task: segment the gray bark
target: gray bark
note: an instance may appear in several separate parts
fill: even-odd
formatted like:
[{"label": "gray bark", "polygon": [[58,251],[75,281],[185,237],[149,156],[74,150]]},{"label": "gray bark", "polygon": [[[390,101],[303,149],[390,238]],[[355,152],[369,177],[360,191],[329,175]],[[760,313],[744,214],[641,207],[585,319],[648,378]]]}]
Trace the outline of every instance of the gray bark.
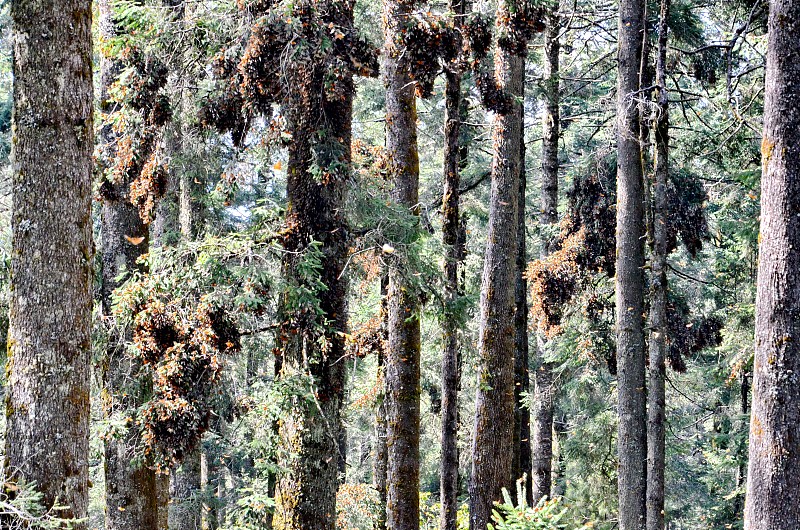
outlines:
[{"label": "gray bark", "polygon": [[[377,358],[378,373],[382,380],[382,386],[378,394],[375,415],[375,441],[373,471],[373,484],[378,494],[378,514],[376,524],[376,530],[386,530],[386,501],[387,485],[386,481],[387,465],[386,424],[385,393],[385,352],[379,352]],[[381,307],[381,330],[384,340],[388,345],[388,275],[382,274],[380,279]]]},{"label": "gray bark", "polygon": [[667,319],[667,265],[668,243],[667,222],[669,214],[666,192],[669,167],[669,104],[666,86],[666,62],[670,0],[661,0],[657,65],[656,70],[657,94],[659,111],[654,124],[656,148],[655,173],[653,196],[652,231],[653,239],[651,268],[652,272],[650,310],[648,413],[647,449],[647,530],[663,530],[665,521],[665,382],[668,326]]},{"label": "gray bark", "polygon": [[800,73],[800,2],[793,0],[772,0],[770,4],[762,150],[761,223],[757,285],[754,372],[745,518],[745,529],[750,530],[772,530],[796,528],[800,522],[800,398],[796,379],[800,369],[800,218],[797,211],[800,204]]},{"label": "gray bark", "polygon": [[[388,349],[385,361],[386,391],[387,494],[386,517],[388,530],[413,530],[419,528],[419,451],[420,399],[420,342],[419,303],[402,265],[392,261],[389,266],[388,309]],[[410,75],[410,64],[404,57],[401,43],[405,25],[415,6],[413,0],[386,0],[383,7],[385,44],[384,79],[386,86],[386,147],[392,158],[394,181],[393,200],[418,215],[419,160],[417,146],[415,85]]]},{"label": "gray bark", "polygon": [[201,473],[202,469],[201,460],[201,450],[198,448],[187,454],[179,467],[173,470],[170,483],[170,502],[169,517],[171,530],[202,530],[202,500],[200,496],[201,490]]},{"label": "gray bark", "polygon": [[[106,528],[110,530],[145,530],[158,528],[159,486],[156,473],[140,461],[136,462],[134,456],[139,450],[138,429],[133,421],[120,436],[105,440],[106,519]],[[109,183],[109,192],[104,193],[101,221],[101,232],[103,269],[101,291],[101,307],[104,317],[112,319],[112,294],[126,279],[124,273],[139,270],[138,258],[147,252],[149,244],[149,230],[140,217],[137,207],[129,201],[130,179],[124,178],[118,182]],[[134,411],[142,402],[149,383],[137,380],[141,365],[127,354],[126,343],[130,336],[114,340],[107,349],[104,367],[104,384],[108,398],[104,410],[109,416],[120,411]],[[110,113],[119,109],[109,98],[108,91],[119,75],[121,66],[113,57],[101,56],[101,68],[100,105],[103,112]],[[104,0],[99,5],[101,35],[105,38],[112,38],[117,34],[111,2]],[[114,162],[117,138],[109,122],[103,125],[100,133],[104,158],[110,162]]]},{"label": "gray bark", "polygon": [[[460,137],[462,108],[461,64],[454,64],[446,71],[445,114],[444,181],[442,210],[443,218],[442,235],[445,248],[445,277],[444,296],[446,305],[443,326],[443,340],[444,344],[441,373],[442,399],[442,417],[440,478],[440,530],[455,530],[458,507],[459,455],[457,440],[459,420],[458,395],[461,381],[461,356],[459,336],[460,317],[457,303],[461,294],[459,284],[459,264],[462,259],[460,241],[460,164],[461,160]],[[451,0],[450,8],[455,17],[455,24],[460,27],[464,12],[464,0]]]},{"label": "gray bark", "polygon": [[621,0],[618,29],[618,69],[616,130],[618,159],[617,178],[617,252],[615,281],[619,426],[617,439],[619,460],[618,482],[620,530],[639,530],[644,528],[646,517],[645,503],[646,493],[646,438],[645,345],[643,329],[644,295],[643,267],[644,263],[644,192],[641,153],[639,138],[640,131],[638,106],[635,101],[640,87],[639,76],[644,25],[644,0]]},{"label": "gray bark", "polygon": [[[527,266],[526,223],[526,194],[527,182],[525,164],[524,105],[520,105],[520,123],[524,126],[520,136],[520,163],[518,189],[518,215],[516,267],[514,313],[514,345],[515,353],[514,376],[514,423],[512,469],[511,479],[515,482],[509,485],[509,491],[515,491],[516,481],[524,477],[524,484],[527,502],[532,502],[531,451],[531,442],[530,438],[531,422],[530,409],[523,403],[524,395],[528,393],[530,386],[528,328],[528,286],[525,274]],[[524,102],[524,81],[521,95]]]},{"label": "gray bark", "polygon": [[[339,485],[341,410],[344,399],[346,372],[344,334],[347,325],[346,282],[343,272],[348,250],[343,206],[345,201],[351,160],[351,125],[354,88],[352,74],[346,74],[338,81],[343,84],[342,97],[331,96],[323,89],[327,65],[293,63],[287,75],[294,83],[287,87],[286,113],[293,138],[289,151],[287,174],[288,224],[293,227],[284,242],[287,252],[283,260],[283,273],[290,282],[309,287],[296,266],[313,241],[320,242],[321,261],[320,280],[327,289],[317,296],[322,316],[319,321],[302,311],[285,310],[282,333],[285,337],[281,378],[301,380],[315,396],[314,401],[295,397],[290,411],[281,418],[279,428],[280,443],[285,450],[279,453],[273,527],[277,530],[334,530],[336,522],[336,496]],[[353,3],[333,0],[320,6],[332,24],[347,28],[353,25]],[[313,173],[312,164],[326,171],[326,179],[320,179]]]},{"label": "gray bark", "polygon": [[[478,351],[480,359],[472,455],[471,479],[469,486],[471,530],[483,530],[490,521],[493,502],[501,500],[501,489],[511,483],[513,447],[515,328],[514,320],[515,290],[508,287],[515,284],[517,270],[515,261],[508,258],[517,255],[518,212],[519,206],[520,153],[522,130],[520,98],[523,94],[525,56],[498,45],[495,54],[495,81],[513,100],[512,109],[506,114],[495,114],[493,118],[493,148],[492,179],[487,242],[481,290]],[[498,32],[510,32],[510,14],[523,8],[522,4],[514,0],[504,0],[497,5]],[[515,49],[526,49],[525,43],[515,43]]]},{"label": "gray bark", "polygon": [[55,514],[65,518],[83,518],[87,515],[88,493],[89,423],[93,245],[92,238],[91,201],[93,134],[91,2],[84,0],[42,0],[35,2],[12,1],[11,12],[14,45],[12,205],[11,209],[12,243],[6,402],[6,479],[36,483],[46,509],[56,502],[67,507]]},{"label": "gray bark", "polygon": [[[560,47],[559,34],[561,30],[561,23],[558,12],[558,2],[547,12],[545,36],[545,112],[543,118],[542,177],[541,204],[539,222],[543,225],[551,228],[558,223],[559,157],[560,115]],[[553,363],[544,362],[546,339],[541,333],[537,333],[537,365],[534,375],[534,409],[532,449],[533,460],[532,465],[532,503],[537,503],[544,497],[552,497],[553,423],[554,392],[553,385]],[[542,242],[542,257],[549,254],[553,241],[546,236]]]}]

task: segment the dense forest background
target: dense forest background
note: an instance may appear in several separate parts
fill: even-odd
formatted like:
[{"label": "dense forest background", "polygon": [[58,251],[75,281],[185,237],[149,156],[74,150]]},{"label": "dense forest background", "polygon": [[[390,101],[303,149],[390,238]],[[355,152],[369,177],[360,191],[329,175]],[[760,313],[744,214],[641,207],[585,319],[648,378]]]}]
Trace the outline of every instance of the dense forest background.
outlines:
[{"label": "dense forest background", "polygon": [[[474,1],[310,2],[306,0],[97,0],[92,6],[94,110],[92,296],[88,518],[84,528],[190,529],[323,528],[300,520],[325,520],[334,505],[337,529],[412,528],[468,528],[488,522],[470,518],[468,507],[494,475],[474,462],[484,440],[506,437],[514,474],[496,528],[628,528],[620,522],[618,429],[621,388],[615,327],[618,177],[620,117],[633,109],[644,196],[642,221],[644,334],[661,349],[664,393],[664,516],[669,529],[743,528],[753,364],[768,6],[763,0],[644,2],[635,68],[639,84],[621,107],[618,51],[620,4],[609,0],[517,2]],[[8,333],[12,252],[12,7],[5,1],[0,22],[0,336]],[[44,508],[33,484],[9,482],[0,497],[0,510],[36,528],[60,527],[58,510]],[[510,367],[515,372],[513,410],[492,403],[494,377]],[[512,202],[519,229],[505,233],[493,213]],[[305,502],[321,507],[283,521],[282,509]],[[511,361],[492,365],[490,338]],[[60,241],[74,230],[67,222],[46,237]],[[405,363],[417,340],[418,367]],[[418,513],[408,506],[408,488],[419,499]],[[518,177],[501,180],[509,159]]]}]

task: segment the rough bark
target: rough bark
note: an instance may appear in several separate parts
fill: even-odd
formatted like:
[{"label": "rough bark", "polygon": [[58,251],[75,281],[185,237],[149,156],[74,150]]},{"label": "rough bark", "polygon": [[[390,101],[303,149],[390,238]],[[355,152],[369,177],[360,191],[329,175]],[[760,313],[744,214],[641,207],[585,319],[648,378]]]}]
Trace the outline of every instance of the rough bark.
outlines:
[{"label": "rough bark", "polygon": [[11,14],[14,43],[12,207],[12,244],[6,404],[6,479],[35,482],[45,508],[57,503],[67,507],[55,513],[64,518],[83,518],[87,515],[88,489],[89,383],[93,253],[91,207],[93,133],[91,3],[85,0],[43,0],[36,2],[11,2]]},{"label": "rough bark", "polygon": [[639,78],[644,21],[644,0],[621,0],[618,29],[618,69],[616,130],[617,142],[617,249],[615,285],[619,422],[618,439],[619,470],[618,476],[620,530],[639,530],[645,527],[646,469],[646,456],[645,340],[643,332],[644,286],[643,270],[644,262],[644,191],[639,134],[640,130],[638,106],[635,102],[640,87]]},{"label": "rough bark", "polygon": [[[376,524],[376,530],[386,530],[386,503],[387,485],[386,481],[387,465],[386,424],[385,393],[385,352],[379,352],[377,358],[377,365],[379,380],[382,386],[376,399],[377,403],[375,414],[375,441],[373,471],[373,484],[378,494],[378,513]],[[386,343],[388,343],[388,276],[382,273],[380,282],[381,304],[381,332]]]},{"label": "rough bark", "polygon": [[[517,255],[518,209],[522,125],[520,103],[523,90],[525,57],[518,50],[526,49],[525,43],[515,43],[515,47],[497,46],[495,54],[495,81],[513,100],[509,113],[493,115],[493,146],[492,179],[487,241],[481,290],[478,351],[480,360],[472,455],[471,479],[469,486],[471,530],[483,530],[491,518],[492,503],[501,499],[501,488],[510,484],[512,469],[512,436],[514,408],[515,290],[508,287],[514,285],[517,271],[515,261],[507,258]],[[509,32],[510,14],[523,8],[522,4],[513,0],[504,0],[497,5],[498,34]]]},{"label": "rough bark", "polygon": [[[536,504],[544,497],[552,498],[553,450],[554,395],[553,382],[553,368],[551,364],[542,362],[535,371],[533,432],[532,449],[533,459],[532,466],[533,488],[532,503]],[[545,349],[545,343],[543,337],[539,336],[537,340],[540,355]]]},{"label": "rough bark", "polygon": [[[748,447],[744,435],[736,448],[738,461],[736,479],[736,487],[738,492],[733,504],[733,511],[735,519],[743,518],[744,514],[744,487],[746,486],[747,456]],[[743,418],[739,423],[738,428],[743,433],[747,433],[748,425],[746,418],[749,412],[750,377],[748,373],[743,371],[741,374],[740,393],[740,411]]]},{"label": "rough bark", "polygon": [[800,370],[800,217],[800,85],[800,39],[800,2],[793,0],[772,0],[770,4],[762,150],[761,223],[756,308],[754,373],[745,520],[746,530],[771,530],[797,527],[800,516],[800,400],[796,378]]},{"label": "rough bark", "polygon": [[[558,2],[546,14],[545,45],[545,111],[543,119],[542,176],[541,205],[539,219],[540,224],[549,228],[546,232],[541,245],[543,258],[549,253],[554,240],[547,236],[558,222],[559,161],[560,113],[560,39],[561,23],[558,12]],[[534,375],[534,394],[533,399],[534,409],[532,449],[533,458],[532,467],[532,503],[537,503],[544,497],[552,497],[553,419],[554,398],[553,393],[553,365],[543,360],[546,346],[546,340],[542,333],[537,333],[537,365]]]},{"label": "rough bark", "polygon": [[[460,139],[462,104],[461,77],[460,65],[454,64],[446,71],[445,106],[444,184],[442,209],[443,217],[442,236],[445,249],[445,284],[444,288],[445,316],[443,323],[443,340],[444,344],[441,373],[442,401],[442,417],[440,479],[440,530],[456,530],[456,521],[458,508],[459,456],[457,440],[459,419],[458,396],[461,378],[461,357],[459,331],[461,320],[457,303],[461,294],[459,284],[459,264],[463,258],[459,243],[460,235],[460,168],[461,158]],[[460,26],[464,13],[464,0],[451,0],[450,5],[456,25]]]},{"label": "rough bark", "polygon": [[[388,349],[385,361],[386,390],[387,490],[386,517],[388,530],[409,530],[419,528],[419,441],[420,409],[420,342],[419,301],[400,262],[391,261],[388,268]],[[417,146],[415,83],[411,78],[409,61],[404,57],[403,37],[406,24],[415,6],[414,0],[386,0],[383,7],[385,44],[384,77],[386,88],[386,148],[392,159],[392,174],[394,178],[393,201],[418,215],[419,160]]]},{"label": "rough bark", "polygon": [[[517,200],[518,205],[517,252],[515,261],[516,269],[514,300],[514,349],[515,353],[514,374],[514,422],[512,469],[511,479],[515,482],[509,485],[509,491],[515,491],[516,481],[524,477],[524,483],[527,502],[532,502],[531,451],[531,411],[523,402],[530,388],[528,328],[528,286],[525,274],[527,267],[526,222],[526,198],[525,137],[524,128],[520,136],[520,174]],[[520,121],[524,126],[524,108],[520,105]]]},{"label": "rough bark", "polygon": [[[120,436],[105,439],[106,520],[106,528],[110,530],[158,529],[159,486],[156,473],[143,462],[133,459],[138,450],[138,430],[133,423]],[[124,273],[139,270],[138,258],[147,252],[149,244],[149,228],[142,222],[137,207],[129,201],[130,179],[123,179],[118,182],[110,183],[104,196],[101,217],[102,262],[101,308],[104,318],[113,318],[111,305],[113,292],[126,278]],[[110,416],[123,410],[134,410],[141,404],[147,389],[147,383],[139,380],[137,375],[142,366],[127,354],[125,341],[131,337],[122,337],[108,346],[103,373],[106,399],[104,406],[106,414]],[[120,74],[120,65],[114,58],[103,55],[101,59],[100,107],[102,112],[109,113],[119,110],[109,98],[108,90]],[[109,1],[105,0],[99,3],[99,28],[103,38],[113,38],[117,32],[114,21],[114,11]],[[105,161],[113,162],[116,152],[117,137],[110,123],[105,123],[100,131],[101,147]]]},{"label": "rough bark", "polygon": [[[202,510],[200,524],[201,530],[217,530],[221,519],[219,506],[217,500],[220,496],[222,485],[217,485],[216,489],[211,481],[215,471],[221,471],[210,462],[209,455],[204,452],[200,452],[199,456],[200,472],[200,482],[199,480],[200,491],[207,493],[215,492],[217,499],[213,502],[201,505]],[[268,494],[274,498],[275,491],[274,480],[274,474],[270,473],[268,480]],[[271,519],[265,528],[272,528]]]},{"label": "rough bark", "polygon": [[668,243],[667,222],[669,213],[666,192],[669,167],[669,104],[666,86],[666,62],[670,0],[661,0],[656,78],[657,85],[658,113],[654,123],[656,150],[655,171],[653,194],[652,230],[653,238],[651,267],[652,271],[650,301],[648,416],[647,447],[647,530],[663,530],[665,521],[665,382],[668,326],[667,321],[667,263]]},{"label": "rough bark", "polygon": [[[289,252],[284,256],[283,271],[290,283],[303,286],[308,280],[298,273],[298,260],[304,259],[303,253],[314,251],[310,246],[313,241],[318,242],[321,262],[320,279],[327,289],[317,294],[323,321],[306,311],[285,312],[282,378],[301,381],[316,398],[312,401],[300,396],[294,398],[291,410],[280,420],[279,433],[282,448],[276,489],[273,528],[280,530],[334,530],[336,521],[336,495],[339,483],[341,412],[345,389],[344,334],[347,322],[346,296],[347,285],[342,273],[348,250],[343,206],[349,177],[352,105],[354,90],[352,76],[347,75],[339,81],[345,85],[342,97],[331,96],[323,89],[327,65],[309,64],[291,64],[289,75],[293,80],[285,106],[293,141],[289,148],[287,175],[287,223],[291,228],[284,244]],[[351,2],[330,1],[319,6],[323,17],[342,27],[352,27],[353,7]],[[325,171],[325,180],[315,176],[312,163]]]},{"label": "rough bark", "polygon": [[202,521],[202,501],[199,495],[201,491],[201,449],[197,448],[185,456],[184,460],[178,468],[173,470],[170,485],[170,497],[171,501],[169,510],[170,528],[174,530],[200,530]]}]

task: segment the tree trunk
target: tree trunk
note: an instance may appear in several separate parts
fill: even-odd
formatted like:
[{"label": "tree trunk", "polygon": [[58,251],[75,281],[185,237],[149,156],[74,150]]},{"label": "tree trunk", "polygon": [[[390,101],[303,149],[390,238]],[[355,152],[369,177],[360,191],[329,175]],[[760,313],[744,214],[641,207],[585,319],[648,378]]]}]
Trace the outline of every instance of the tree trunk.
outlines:
[{"label": "tree trunk", "polygon": [[[388,349],[385,361],[386,390],[387,496],[387,529],[392,530],[410,530],[419,528],[420,344],[419,302],[400,263],[393,261],[389,263],[388,312]],[[417,146],[415,84],[410,75],[408,59],[403,56],[402,38],[415,4],[408,0],[385,0],[384,7],[386,110],[386,148],[392,159],[394,182],[393,201],[418,215],[419,160]]]},{"label": "tree trunk", "polygon": [[[461,296],[458,273],[462,255],[460,243],[460,198],[459,194],[461,154],[460,138],[462,106],[461,82],[462,74],[460,65],[454,63],[446,71],[445,114],[444,182],[442,212],[443,216],[442,234],[445,251],[445,316],[443,324],[444,346],[441,373],[442,399],[442,417],[440,478],[440,530],[455,530],[458,508],[459,456],[457,439],[459,419],[458,396],[461,378],[461,354],[459,342],[459,331],[461,319],[458,301]],[[464,0],[451,0],[450,9],[454,16],[455,24],[460,28],[464,13]]]},{"label": "tree trunk", "polygon": [[[215,488],[212,482],[211,477],[215,471],[219,471],[213,463],[209,461],[209,457],[207,453],[200,452],[199,457],[200,476],[199,485],[200,490],[206,495],[211,495],[212,491],[218,499],[221,487],[219,485]],[[219,507],[216,502],[200,504],[201,511],[200,526],[201,530],[216,530],[219,526],[220,520]],[[274,498],[274,474],[271,473],[268,479],[268,494]],[[266,528],[272,528],[270,524]]]},{"label": "tree trunk", "polygon": [[179,467],[172,472],[170,494],[171,501],[169,518],[171,530],[201,530],[202,512],[202,501],[200,497],[201,487],[201,451],[199,447],[193,451],[187,454]]},{"label": "tree trunk", "polygon": [[[132,421],[126,431],[119,436],[105,439],[106,528],[110,530],[158,529],[159,485],[156,473],[143,462],[133,462],[140,441],[137,427]],[[112,319],[112,292],[125,281],[124,271],[132,272],[142,268],[136,261],[149,250],[149,230],[140,217],[137,207],[129,200],[131,178],[124,178],[118,182],[106,181],[110,191],[104,193],[101,221],[102,256],[103,268],[101,292],[101,309],[105,318]],[[137,379],[141,365],[127,354],[126,343],[131,337],[124,337],[108,347],[104,373],[104,383],[107,397],[104,407],[108,416],[121,411],[134,411],[141,405],[150,383]],[[101,83],[100,106],[104,114],[118,111],[117,105],[109,99],[108,90],[120,74],[120,65],[114,58],[103,55],[101,59]],[[112,4],[106,0],[99,3],[100,34],[108,40],[117,34]],[[104,123],[100,133],[103,158],[112,164],[116,155],[117,138],[111,123]]]},{"label": "tree trunk", "polygon": [[[559,158],[560,116],[560,42],[559,37],[561,26],[558,10],[559,6],[556,2],[546,16],[545,45],[545,113],[543,117],[542,178],[541,205],[539,223],[552,229],[558,222]],[[532,475],[532,503],[536,504],[544,497],[552,497],[553,423],[554,398],[553,393],[553,365],[544,361],[546,339],[542,333],[537,333],[537,365],[534,375],[534,419],[532,449],[533,458]],[[545,235],[541,245],[543,258],[549,254],[553,240]]]},{"label": "tree trunk", "polygon": [[618,72],[616,129],[618,154],[617,185],[617,201],[616,317],[619,427],[618,434],[619,471],[618,480],[620,530],[639,530],[645,527],[646,469],[647,450],[646,446],[645,349],[643,330],[644,290],[643,268],[644,264],[644,192],[639,134],[640,130],[638,106],[634,103],[640,87],[639,78],[644,21],[644,0],[621,0],[618,33]]},{"label": "tree trunk", "polygon": [[36,484],[45,508],[51,508],[56,501],[67,508],[55,512],[65,518],[86,518],[88,499],[89,417],[93,249],[91,216],[93,131],[91,3],[83,0],[43,0],[36,2],[12,2],[11,7],[14,46],[12,208],[12,244],[6,404],[6,481],[21,480]]},{"label": "tree trunk", "polygon": [[659,112],[654,124],[656,148],[655,175],[653,198],[652,232],[653,236],[652,276],[650,311],[649,372],[647,450],[647,530],[663,530],[665,522],[665,382],[668,325],[667,320],[667,263],[668,243],[667,222],[669,214],[666,194],[669,166],[669,104],[666,86],[666,62],[670,0],[661,0],[656,82]]},{"label": "tree trunk", "polygon": [[[287,76],[297,82],[287,88],[286,112],[293,139],[289,147],[287,175],[287,224],[290,228],[284,242],[287,252],[284,258],[283,271],[290,284],[316,290],[298,270],[300,262],[311,252],[318,252],[321,265],[319,280],[326,286],[317,296],[322,318],[307,310],[286,312],[281,333],[285,338],[281,378],[295,380],[306,387],[313,400],[298,396],[294,398],[292,408],[280,421],[279,433],[282,450],[278,462],[280,470],[276,487],[273,527],[278,530],[334,530],[336,521],[336,499],[339,483],[341,412],[345,389],[344,334],[347,325],[346,280],[342,274],[348,251],[343,207],[349,178],[352,106],[354,90],[352,75],[348,74],[337,82],[343,83],[342,97],[331,96],[323,89],[327,64],[291,64]],[[331,23],[341,27],[352,27],[353,3],[332,1],[324,7]],[[324,180],[315,175],[313,165],[325,172]],[[313,248],[311,242],[319,242],[319,246]]]},{"label": "tree trunk", "polygon": [[761,186],[761,224],[757,288],[754,373],[745,520],[746,530],[796,528],[800,519],[800,504],[797,493],[800,488],[800,398],[796,378],[800,370],[800,218],[797,211],[800,198],[800,51],[800,3],[796,0],[771,0],[770,5],[764,112],[764,133],[762,145],[763,166]]},{"label": "tree trunk", "polygon": [[[386,501],[387,485],[386,481],[387,465],[386,426],[385,391],[385,354],[382,350],[377,356],[377,368],[378,380],[381,385],[376,400],[375,423],[375,443],[373,469],[373,484],[378,494],[378,514],[376,522],[376,530],[386,530]],[[388,344],[388,275],[382,274],[380,280],[381,307],[380,311],[381,325],[381,332],[384,342]]]},{"label": "tree trunk", "polygon": [[[747,466],[747,445],[744,437],[737,445],[737,457],[738,463],[737,467],[736,482],[737,494],[734,501],[733,516],[733,520],[740,520],[744,514],[743,510],[744,506],[744,493],[740,490],[745,486]],[[743,432],[747,432],[748,424],[746,418],[749,411],[749,397],[750,387],[749,374],[743,370],[741,374],[740,395],[740,408],[743,418],[738,426]]]},{"label": "tree trunk", "polygon": [[[516,262],[507,258],[517,255],[520,161],[520,152],[522,129],[520,101],[523,93],[526,42],[517,42],[512,46],[498,46],[495,55],[495,82],[512,98],[512,107],[507,114],[494,114],[492,180],[487,242],[481,290],[478,351],[480,359],[472,456],[471,480],[469,485],[471,530],[483,530],[490,521],[493,502],[501,500],[501,488],[511,483],[513,421],[497,421],[514,415],[515,290],[508,287],[516,284]],[[524,7],[515,0],[504,0],[497,6],[498,33],[511,32],[511,15]]]},{"label": "tree trunk", "polygon": [[[533,485],[532,504],[536,504],[544,497],[552,497],[553,435],[554,407],[553,371],[552,364],[542,362],[536,370],[535,375],[534,414],[532,451],[533,457],[532,467]],[[541,335],[537,337],[538,350],[541,356],[545,349],[544,339]]]},{"label": "tree trunk", "polygon": [[[530,503],[532,499],[531,454],[530,424],[531,417],[530,410],[523,402],[530,388],[528,329],[528,303],[527,298],[528,286],[525,274],[527,266],[526,221],[525,214],[526,202],[525,138],[524,131],[520,134],[520,172],[518,198],[518,215],[514,321],[515,330],[514,401],[514,424],[512,467],[512,481],[509,491],[515,491],[515,481],[525,477],[526,500]],[[520,121],[524,126],[524,107],[520,105]]]}]

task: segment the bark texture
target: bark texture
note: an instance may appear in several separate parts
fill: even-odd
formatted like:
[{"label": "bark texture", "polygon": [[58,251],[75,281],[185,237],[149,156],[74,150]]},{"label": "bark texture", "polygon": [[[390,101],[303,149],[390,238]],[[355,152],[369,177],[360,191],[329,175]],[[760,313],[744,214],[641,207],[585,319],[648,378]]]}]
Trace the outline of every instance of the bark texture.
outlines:
[{"label": "bark texture", "polygon": [[91,2],[84,0],[42,0],[35,2],[12,1],[11,12],[14,45],[12,206],[11,211],[12,237],[10,300],[6,402],[6,479],[35,482],[47,509],[56,502],[68,508],[56,512],[64,518],[83,518],[87,515],[88,487],[90,371],[93,255],[91,204],[93,133]]},{"label": "bark texture", "polygon": [[[560,116],[560,45],[559,34],[561,30],[561,24],[558,12],[558,2],[546,13],[545,46],[545,111],[543,119],[542,176],[541,203],[539,217],[540,224],[549,227],[548,234],[558,222],[559,158]],[[532,503],[536,504],[544,497],[551,497],[552,491],[553,425],[554,391],[553,386],[553,365],[543,361],[546,347],[546,339],[541,333],[537,333],[537,365],[534,375],[534,390],[533,403],[534,409],[532,449]],[[541,245],[543,257],[549,254],[553,241],[545,234]]]},{"label": "bark texture", "polygon": [[201,486],[202,457],[200,447],[186,455],[181,465],[172,471],[170,486],[170,498],[171,502],[169,512],[170,526],[172,530],[202,530],[202,514],[203,506],[200,498]]},{"label": "bark texture", "polygon": [[621,0],[620,5],[618,32],[618,69],[616,130],[617,142],[617,249],[615,282],[619,425],[618,438],[619,469],[618,476],[620,530],[639,530],[645,527],[646,469],[647,450],[646,445],[645,346],[643,330],[644,292],[643,268],[644,264],[644,192],[641,153],[639,138],[640,131],[638,106],[635,101],[640,87],[641,52],[644,26],[644,0]]},{"label": "bark texture", "polygon": [[[509,485],[509,491],[515,491],[516,481],[524,477],[524,483],[527,502],[532,501],[531,452],[531,417],[530,410],[523,402],[530,388],[528,328],[528,286],[525,274],[527,267],[526,222],[526,192],[527,184],[525,164],[525,137],[524,128],[520,136],[520,172],[518,192],[518,217],[515,289],[514,334],[515,363],[514,368],[514,432],[513,436],[512,479],[513,483]],[[520,121],[524,126],[524,108],[520,105]]]},{"label": "bark texture", "polygon": [[[442,232],[445,251],[445,276],[444,295],[446,307],[443,324],[444,346],[441,373],[442,401],[442,418],[440,480],[440,530],[455,530],[458,507],[459,456],[457,440],[459,419],[458,396],[461,378],[461,357],[459,331],[461,319],[458,301],[461,295],[459,284],[459,265],[463,258],[463,252],[460,243],[460,168],[461,156],[460,141],[462,96],[461,87],[461,66],[453,63],[446,72],[445,105],[445,129],[443,202],[442,206],[443,222]],[[451,12],[455,15],[455,24],[460,27],[464,14],[464,0],[451,0],[450,5]]]},{"label": "bark texture", "polygon": [[[279,436],[284,449],[278,463],[281,470],[277,479],[273,525],[276,530],[334,530],[336,521],[336,496],[339,484],[341,413],[345,387],[344,337],[347,321],[346,297],[347,285],[342,273],[347,256],[346,226],[343,211],[351,158],[351,120],[354,89],[352,75],[346,74],[340,81],[345,88],[332,97],[324,88],[327,64],[291,64],[289,76],[292,81],[285,106],[293,138],[289,148],[287,175],[287,224],[290,228],[284,244],[288,252],[284,258],[283,271],[290,284],[314,289],[299,272],[297,265],[307,252],[319,252],[321,262],[320,279],[327,289],[317,294],[323,320],[307,309],[286,313],[281,333],[285,338],[281,378],[298,380],[316,397],[313,401],[301,396],[294,397],[291,411],[280,421]],[[352,27],[353,3],[337,0],[315,6],[323,19],[342,27]],[[325,179],[314,175],[312,163],[324,171]],[[312,242],[320,242],[316,250],[311,247]]]},{"label": "bark texture", "polygon": [[[106,519],[106,528],[110,530],[154,530],[158,528],[159,486],[156,473],[134,457],[138,451],[138,431],[133,422],[121,436],[105,439]],[[125,178],[117,182],[109,182],[108,191],[104,195],[101,218],[102,264],[101,307],[104,318],[112,319],[112,293],[127,279],[125,274],[141,269],[136,260],[147,252],[149,244],[149,230],[140,217],[137,207],[131,203],[129,196],[131,179]],[[104,367],[105,413],[109,417],[119,411],[136,409],[142,402],[147,385],[138,379],[139,364],[127,354],[125,341],[131,337],[122,337],[107,348]],[[117,105],[109,99],[108,90],[117,79],[121,70],[120,64],[112,58],[102,55],[101,60],[100,109],[106,115],[118,110]],[[99,27],[102,38],[112,39],[117,33],[112,5],[108,0],[99,2]],[[116,153],[117,137],[110,123],[104,123],[100,131],[101,148],[104,159],[112,164]]]},{"label": "bark texture", "polygon": [[[392,530],[409,530],[419,528],[419,441],[420,409],[420,342],[419,301],[400,262],[394,261],[389,264],[388,309],[388,349],[385,361],[386,391],[385,402],[387,434],[387,529]],[[417,146],[415,84],[411,78],[409,61],[404,54],[403,38],[409,18],[416,4],[413,0],[385,0],[383,10],[385,42],[384,78],[386,86],[386,148],[392,159],[394,183],[393,200],[418,215],[419,160]]]},{"label": "bark texture", "polygon": [[653,196],[652,231],[653,239],[651,267],[652,271],[650,309],[648,412],[647,452],[647,530],[663,530],[665,522],[665,383],[668,325],[667,320],[667,263],[668,243],[667,222],[669,214],[666,192],[669,167],[669,104],[666,86],[666,62],[670,0],[661,0],[656,78],[658,105],[659,110],[654,124],[656,151]]},{"label": "bark texture", "polygon": [[[376,530],[386,530],[387,459],[386,426],[385,383],[385,352],[380,351],[377,357],[377,364],[381,387],[376,399],[377,403],[375,414],[375,441],[373,471],[373,484],[378,493],[378,514],[376,524]],[[382,274],[380,280],[381,308],[381,332],[385,344],[388,344],[388,293],[389,279],[387,274]]]},{"label": "bark texture", "polygon": [[800,63],[800,2],[793,0],[772,0],[770,4],[764,115],[764,134],[762,144],[761,224],[757,289],[754,373],[745,518],[746,530],[773,530],[797,527],[800,520],[800,394],[796,377],[800,370],[800,217]]},{"label": "bark texture", "polygon": [[[523,92],[525,43],[517,43],[513,46],[497,46],[495,54],[495,82],[513,99],[512,107],[507,114],[495,114],[493,118],[493,148],[492,177],[487,243],[481,289],[478,351],[480,359],[472,455],[471,478],[469,486],[470,530],[483,530],[491,519],[492,503],[501,499],[501,488],[511,483],[513,447],[515,330],[514,318],[515,290],[508,287],[515,284],[517,270],[515,261],[508,258],[517,255],[518,212],[519,206],[520,151],[522,130],[520,98]],[[498,6],[496,30],[502,35],[510,32],[510,15],[524,7],[514,0],[503,0]]]}]

